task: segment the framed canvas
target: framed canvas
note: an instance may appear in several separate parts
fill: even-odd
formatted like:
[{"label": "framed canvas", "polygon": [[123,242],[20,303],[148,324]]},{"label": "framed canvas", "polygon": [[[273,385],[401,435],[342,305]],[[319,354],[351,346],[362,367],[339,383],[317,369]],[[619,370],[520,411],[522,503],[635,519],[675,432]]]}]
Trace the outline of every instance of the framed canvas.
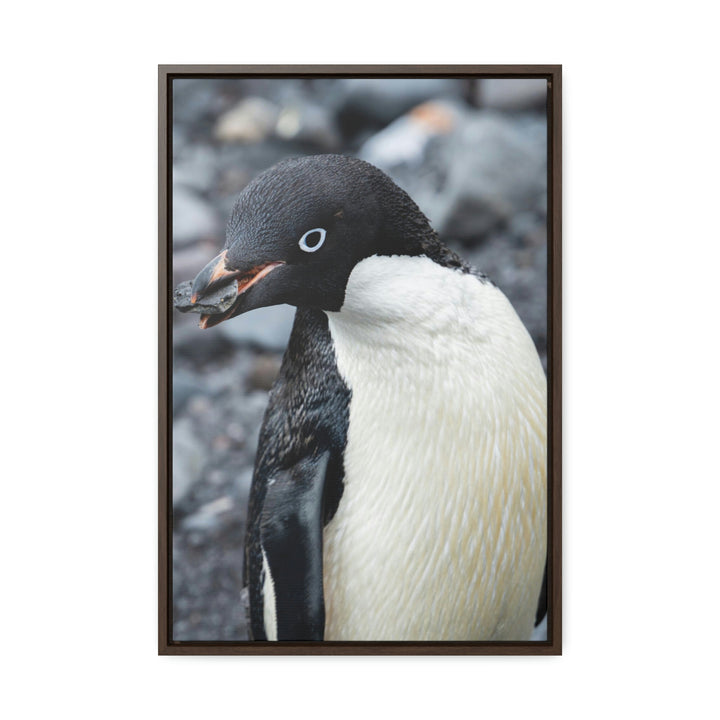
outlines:
[{"label": "framed canvas", "polygon": [[561,654],[561,66],[159,66],[159,654]]}]

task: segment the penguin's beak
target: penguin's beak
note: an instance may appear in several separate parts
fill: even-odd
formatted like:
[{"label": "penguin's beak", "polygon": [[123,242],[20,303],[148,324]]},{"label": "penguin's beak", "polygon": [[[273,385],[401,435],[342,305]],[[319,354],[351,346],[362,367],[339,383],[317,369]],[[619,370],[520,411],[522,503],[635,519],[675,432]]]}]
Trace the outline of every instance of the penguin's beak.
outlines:
[{"label": "penguin's beak", "polygon": [[198,274],[193,281],[192,286],[191,302],[195,304],[200,298],[209,294],[220,286],[226,284],[236,276],[233,272],[226,269],[225,264],[225,260],[227,251],[225,250],[209,262]]},{"label": "penguin's beak", "polygon": [[198,274],[192,283],[190,301],[192,305],[201,304],[201,301],[231,283],[236,282],[237,286],[237,298],[229,309],[221,313],[202,314],[200,321],[200,328],[205,329],[211,327],[237,314],[241,301],[241,296],[256,283],[275,269],[285,263],[281,262],[271,262],[243,269],[227,269],[226,264],[227,249],[209,262]]}]

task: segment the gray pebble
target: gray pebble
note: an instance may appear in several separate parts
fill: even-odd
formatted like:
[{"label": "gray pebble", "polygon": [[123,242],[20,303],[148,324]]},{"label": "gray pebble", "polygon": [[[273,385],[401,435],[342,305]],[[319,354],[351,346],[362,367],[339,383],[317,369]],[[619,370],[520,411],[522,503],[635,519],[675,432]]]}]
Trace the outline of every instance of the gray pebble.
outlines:
[{"label": "gray pebble", "polygon": [[237,346],[251,346],[273,351],[283,351],[287,345],[295,315],[295,308],[287,305],[281,305],[257,309],[224,322],[217,326],[222,335]]}]

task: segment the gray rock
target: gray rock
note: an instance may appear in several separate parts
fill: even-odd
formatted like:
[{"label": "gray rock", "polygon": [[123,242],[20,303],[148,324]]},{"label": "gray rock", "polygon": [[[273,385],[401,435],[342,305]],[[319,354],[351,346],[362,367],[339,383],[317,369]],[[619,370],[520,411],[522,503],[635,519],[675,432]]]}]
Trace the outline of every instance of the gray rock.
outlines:
[{"label": "gray rock", "polygon": [[286,305],[256,309],[249,313],[238,316],[217,326],[226,339],[239,346],[254,346],[265,350],[282,351],[286,347],[291,331],[296,308]]},{"label": "gray rock", "polygon": [[208,120],[217,114],[225,106],[222,89],[222,81],[208,79],[186,78],[184,79],[175,79],[172,84],[173,94],[173,122],[192,128],[205,127]]},{"label": "gray rock", "polygon": [[172,126],[172,140],[173,162],[179,157],[187,146],[188,142],[188,135],[185,124],[174,122]]},{"label": "gray rock", "polygon": [[195,434],[191,421],[186,417],[173,422],[173,462],[172,495],[173,505],[177,505],[188,493],[194,484],[200,481],[205,460],[205,450],[202,444]]},{"label": "gray rock", "polygon": [[196,193],[181,185],[173,187],[173,242],[175,246],[183,247],[196,242],[208,239],[214,239],[216,244],[220,244],[221,230],[221,225],[212,207]]},{"label": "gray rock", "polygon": [[[483,235],[507,222],[517,213],[534,212],[546,202],[546,145],[505,119],[491,113],[476,113],[464,122],[457,133],[448,136],[446,141],[439,149],[443,157],[441,164],[446,173],[441,189],[427,185],[417,188],[414,197],[443,237],[456,239],[464,243],[473,244]],[[538,123],[545,124],[542,118]]]},{"label": "gray rock", "polygon": [[173,373],[172,388],[173,414],[176,415],[184,408],[186,403],[193,397],[197,395],[202,395],[207,393],[207,388],[205,384],[201,382],[196,375],[185,370],[175,370]]},{"label": "gray rock", "polygon": [[391,174],[395,174],[403,165],[413,170],[419,168],[425,160],[427,147],[432,139],[446,135],[454,131],[460,123],[463,113],[462,107],[455,103],[439,101],[429,101],[413,108],[411,112],[395,120],[391,124],[372,136],[362,145],[358,154],[363,159]]},{"label": "gray rock", "polygon": [[223,496],[204,505],[191,515],[185,518],[183,524],[186,530],[208,532],[216,529],[222,522],[222,516],[233,511],[235,506],[231,497]]},{"label": "gray rock", "polygon": [[[489,277],[501,289],[511,302],[533,339],[544,367],[547,367],[547,255],[544,243],[531,244],[505,234],[492,234],[481,246],[472,250],[466,249],[460,250],[466,260]],[[540,223],[535,232],[542,233],[544,224]]]},{"label": "gray rock", "polygon": [[340,146],[340,137],[335,123],[326,106],[301,100],[293,100],[284,105],[278,117],[275,130],[278,137],[284,140],[308,144],[316,147],[323,152],[330,152],[338,150]]},{"label": "gray rock", "polygon": [[[520,212],[512,216],[508,223],[508,230],[510,234],[524,242],[529,242],[533,244],[545,243],[545,234],[544,217],[538,217],[537,213],[529,212]],[[538,237],[538,225],[543,230],[542,234]]]},{"label": "gray rock", "polygon": [[462,80],[450,79],[414,78],[410,79],[400,78],[353,78],[339,81],[336,93],[339,99],[337,109],[338,121],[345,135],[354,135],[366,128],[378,128],[386,125],[413,107],[427,100],[442,98],[462,99],[464,92]]},{"label": "gray rock", "polygon": [[198,193],[206,193],[210,191],[214,183],[217,170],[217,160],[215,150],[208,145],[186,145],[173,161],[173,183],[174,187],[182,186]]},{"label": "gray rock", "polygon": [[192,280],[198,273],[212,258],[218,254],[218,249],[214,244],[208,243],[202,243],[198,245],[192,245],[181,248],[176,248],[173,254],[172,260],[173,266],[173,281],[176,286],[187,280]]},{"label": "gray rock", "polygon": [[368,139],[361,147],[359,155],[388,173],[417,203],[446,242],[458,241],[465,246],[477,246],[489,232],[513,222],[519,227],[529,217],[545,216],[546,196],[546,152],[545,119],[537,115],[502,115],[488,111],[473,111],[454,103],[433,101],[417,107]]},{"label": "gray rock", "polygon": [[249,467],[240,472],[235,474],[234,477],[235,490],[239,499],[239,503],[244,507],[246,505],[250,490],[253,473],[253,467]]},{"label": "gray rock", "polygon": [[277,376],[281,365],[281,357],[278,355],[272,355],[264,354],[256,357],[248,375],[247,384],[250,389],[258,389],[268,391],[271,387]]},{"label": "gray rock", "polygon": [[242,100],[234,107],[219,117],[214,132],[216,138],[223,142],[248,143],[257,143],[269,137],[274,131],[280,110],[277,105],[262,97],[249,97]]},{"label": "gray rock", "polygon": [[233,346],[226,336],[212,328],[208,330],[199,329],[196,316],[179,316],[175,313],[173,325],[173,349],[176,356],[199,362],[208,362],[228,352]]},{"label": "gray rock", "polygon": [[541,109],[545,107],[547,95],[547,83],[546,79],[518,78],[510,79],[486,78],[479,80],[479,86],[478,90],[479,102],[482,107],[503,110],[523,110],[536,108]]}]

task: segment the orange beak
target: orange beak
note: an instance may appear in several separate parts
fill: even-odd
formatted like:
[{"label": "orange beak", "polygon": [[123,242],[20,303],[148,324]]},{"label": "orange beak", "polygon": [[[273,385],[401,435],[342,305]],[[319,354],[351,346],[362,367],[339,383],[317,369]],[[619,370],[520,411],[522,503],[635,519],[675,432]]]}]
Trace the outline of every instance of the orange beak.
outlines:
[{"label": "orange beak", "polygon": [[[237,281],[237,293],[238,297],[277,267],[284,264],[283,262],[271,262],[243,270],[228,270],[225,263],[226,261],[227,249],[209,262],[198,274],[192,284],[190,301],[193,305],[215,291],[233,281]],[[200,326],[203,329],[211,327],[233,316],[237,308],[237,303],[224,312],[201,315]]]}]

